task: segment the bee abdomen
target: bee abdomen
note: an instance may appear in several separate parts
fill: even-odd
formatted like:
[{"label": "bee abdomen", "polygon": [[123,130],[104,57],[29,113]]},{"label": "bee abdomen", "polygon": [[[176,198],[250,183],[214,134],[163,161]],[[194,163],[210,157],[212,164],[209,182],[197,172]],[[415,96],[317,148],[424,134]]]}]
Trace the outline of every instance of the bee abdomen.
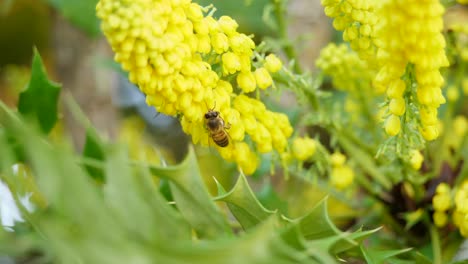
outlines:
[{"label": "bee abdomen", "polygon": [[212,135],[213,140],[217,145],[221,147],[225,147],[228,146],[229,142],[228,136],[227,135],[225,131],[221,131]]}]

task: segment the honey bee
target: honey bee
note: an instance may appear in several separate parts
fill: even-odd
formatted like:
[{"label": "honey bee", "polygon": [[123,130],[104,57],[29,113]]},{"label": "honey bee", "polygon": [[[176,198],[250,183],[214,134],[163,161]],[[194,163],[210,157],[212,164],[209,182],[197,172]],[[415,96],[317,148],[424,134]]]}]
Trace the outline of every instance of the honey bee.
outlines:
[{"label": "honey bee", "polygon": [[218,111],[210,110],[204,115],[205,119],[205,123],[208,130],[209,130],[210,136],[217,145],[221,147],[225,147],[228,146],[229,142],[229,136],[226,130],[227,128],[228,130],[230,126],[225,124],[224,120],[220,117],[220,113]]}]

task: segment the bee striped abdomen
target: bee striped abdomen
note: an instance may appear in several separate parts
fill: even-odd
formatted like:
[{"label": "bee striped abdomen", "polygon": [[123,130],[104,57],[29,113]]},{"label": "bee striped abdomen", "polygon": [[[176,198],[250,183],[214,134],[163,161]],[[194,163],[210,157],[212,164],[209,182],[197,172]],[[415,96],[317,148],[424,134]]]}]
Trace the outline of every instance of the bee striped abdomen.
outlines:
[{"label": "bee striped abdomen", "polygon": [[221,147],[225,147],[228,146],[229,142],[228,136],[226,131],[223,129],[219,129],[218,131],[211,133],[211,136],[213,140],[217,145]]}]

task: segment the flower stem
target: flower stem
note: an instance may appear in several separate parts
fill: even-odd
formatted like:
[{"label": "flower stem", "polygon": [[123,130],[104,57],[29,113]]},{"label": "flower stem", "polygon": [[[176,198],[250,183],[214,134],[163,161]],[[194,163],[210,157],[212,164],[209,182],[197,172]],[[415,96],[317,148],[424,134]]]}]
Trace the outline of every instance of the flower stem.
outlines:
[{"label": "flower stem", "polygon": [[433,263],[436,264],[440,264],[442,263],[441,248],[439,235],[437,230],[435,226],[431,224],[430,228],[430,232],[431,240],[433,255]]}]

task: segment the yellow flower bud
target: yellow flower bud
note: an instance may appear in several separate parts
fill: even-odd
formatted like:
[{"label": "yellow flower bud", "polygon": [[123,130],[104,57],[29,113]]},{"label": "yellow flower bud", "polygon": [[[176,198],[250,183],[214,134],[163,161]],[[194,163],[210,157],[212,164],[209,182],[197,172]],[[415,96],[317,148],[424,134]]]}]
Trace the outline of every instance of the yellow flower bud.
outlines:
[{"label": "yellow flower bud", "polygon": [[237,53],[252,54],[252,49],[256,48],[255,47],[255,44],[252,39],[247,36],[244,34],[235,34],[229,37],[230,48],[231,48],[233,52]]},{"label": "yellow flower bud", "polygon": [[264,68],[258,68],[255,72],[255,77],[257,84],[260,89],[265,89],[269,87],[271,85],[273,81],[268,71]]},{"label": "yellow flower bud", "polygon": [[251,72],[240,72],[237,76],[237,83],[240,88],[245,92],[248,93],[254,91],[256,87],[256,79],[253,73]]},{"label": "yellow flower bud", "polygon": [[354,179],[354,172],[350,167],[345,165],[346,166],[334,167],[333,167],[331,172],[330,179],[331,184],[336,188],[341,190],[351,185]]},{"label": "yellow flower bud", "polygon": [[238,26],[237,22],[230,17],[228,16],[221,16],[218,21],[219,26],[222,31],[228,35],[232,35],[232,34],[236,33],[236,31]]},{"label": "yellow flower bud", "polygon": [[275,73],[282,69],[282,63],[280,59],[275,55],[273,54],[269,54],[265,59],[264,67],[270,72],[273,73]]},{"label": "yellow flower bud", "polygon": [[292,149],[293,154],[298,160],[303,161],[313,156],[316,150],[316,144],[314,139],[298,137],[294,139]]},{"label": "yellow flower bud", "polygon": [[437,114],[437,108],[427,106],[429,107],[424,107],[420,108],[420,112],[421,122],[425,125],[435,125],[438,123]]},{"label": "yellow flower bud", "polygon": [[450,193],[450,187],[447,183],[443,182],[444,183],[440,183],[437,187],[436,190],[436,194],[443,194],[445,195]]},{"label": "yellow flower bud", "polygon": [[452,102],[457,101],[459,97],[459,93],[458,89],[455,85],[451,85],[447,90],[447,99]]},{"label": "yellow flower bud", "polygon": [[211,39],[211,43],[214,50],[217,54],[220,54],[228,50],[229,46],[229,44],[228,37],[223,33],[219,32],[214,35],[212,35]]},{"label": "yellow flower bud", "polygon": [[404,98],[395,98],[390,101],[389,109],[391,113],[395,115],[400,116],[404,114],[406,108],[406,104]]},{"label": "yellow flower bud", "polygon": [[424,126],[420,128],[421,136],[422,134],[423,138],[429,141],[435,140],[439,135],[439,131],[438,130],[437,125],[427,125],[429,126]]},{"label": "yellow flower bud", "polygon": [[451,208],[451,200],[450,195],[449,193],[446,193],[442,194],[435,194],[432,200],[434,209],[437,211],[445,211]]},{"label": "yellow flower bud", "polygon": [[346,160],[346,156],[344,155],[340,152],[334,152],[330,157],[330,161],[332,166],[337,167],[344,165],[344,164]]},{"label": "yellow flower bud", "polygon": [[421,151],[416,150],[412,150],[410,153],[410,164],[413,169],[418,170],[420,169],[423,162],[424,158],[420,152]]},{"label": "yellow flower bud", "polygon": [[387,96],[390,98],[401,98],[406,88],[406,85],[404,81],[400,79],[395,79],[397,80],[392,81],[389,86],[387,92]]},{"label": "yellow flower bud", "polygon": [[446,225],[448,221],[448,218],[446,213],[442,211],[435,211],[433,215],[434,224],[438,227],[442,227]]},{"label": "yellow flower bud", "polygon": [[241,63],[238,55],[232,52],[227,52],[222,55],[223,70],[224,74],[232,74],[240,70],[241,68]]},{"label": "yellow flower bud", "polygon": [[385,122],[385,125],[384,125],[386,133],[390,136],[394,136],[396,135],[400,132],[401,128],[400,118],[398,116],[394,115],[390,115]]},{"label": "yellow flower bud", "polygon": [[468,128],[468,122],[465,116],[459,115],[460,116],[456,116],[453,121],[453,126],[454,132],[456,136],[461,138],[464,137],[467,132]]}]

